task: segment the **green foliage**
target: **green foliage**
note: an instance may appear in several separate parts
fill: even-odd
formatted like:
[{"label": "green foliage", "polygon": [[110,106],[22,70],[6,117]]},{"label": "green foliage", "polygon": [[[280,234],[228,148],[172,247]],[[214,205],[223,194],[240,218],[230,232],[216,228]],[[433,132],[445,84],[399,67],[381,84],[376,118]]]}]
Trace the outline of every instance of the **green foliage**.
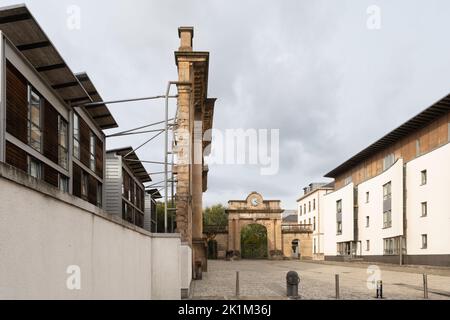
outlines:
[{"label": "green foliage", "polygon": [[257,224],[250,224],[242,229],[241,234],[241,244],[242,254],[241,252],[243,258],[254,258],[252,259],[261,258],[267,258],[267,231],[265,227],[261,225]]},{"label": "green foliage", "polygon": [[[164,202],[157,202],[156,205],[157,225],[157,229],[159,233],[163,233],[164,231],[164,220],[165,206]],[[168,223],[168,231],[169,233],[173,233],[176,227],[175,220],[176,212],[169,209],[167,217]],[[172,208],[171,202],[169,200],[168,207],[168,208]]]},{"label": "green foliage", "polygon": [[228,217],[222,204],[218,204],[211,207],[208,207],[204,209],[203,214],[203,225],[206,226],[227,226],[228,224]]}]

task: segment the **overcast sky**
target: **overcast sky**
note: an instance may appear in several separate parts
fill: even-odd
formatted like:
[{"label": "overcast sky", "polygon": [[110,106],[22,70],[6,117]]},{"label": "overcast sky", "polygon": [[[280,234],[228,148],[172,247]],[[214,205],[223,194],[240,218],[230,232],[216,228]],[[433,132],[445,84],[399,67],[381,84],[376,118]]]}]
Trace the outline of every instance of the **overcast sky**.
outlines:
[{"label": "overcast sky", "polygon": [[[123,1],[30,0],[25,2],[70,67],[74,72],[87,71],[104,100],[118,99],[163,94],[167,81],[177,79],[173,53],[179,46],[177,28],[185,24],[195,29],[194,50],[210,51],[209,96],[217,98],[214,127],[222,129],[280,129],[280,169],[278,175],[262,176],[257,165],[214,165],[210,167],[208,192],[204,194],[205,204],[226,203],[231,199],[244,199],[251,191],[258,191],[267,199],[280,199],[284,209],[294,209],[303,187],[311,182],[328,181],[322,176],[379,138],[450,92],[450,41],[446,38],[450,27],[450,1],[440,1],[317,1],[229,1],[166,1],[131,0]],[[123,130],[163,120],[163,101],[111,105],[110,110]],[[163,160],[163,143],[160,139],[137,152],[142,160]],[[81,28],[73,30],[67,27],[69,5],[77,5],[81,11]],[[367,8],[376,4],[381,10],[381,29],[369,29]],[[110,139],[106,147],[137,146],[149,137],[139,137]],[[147,166],[149,171],[162,171],[160,166]],[[20,2],[0,0],[1,5],[16,4]],[[161,176],[152,178],[157,182]]]}]

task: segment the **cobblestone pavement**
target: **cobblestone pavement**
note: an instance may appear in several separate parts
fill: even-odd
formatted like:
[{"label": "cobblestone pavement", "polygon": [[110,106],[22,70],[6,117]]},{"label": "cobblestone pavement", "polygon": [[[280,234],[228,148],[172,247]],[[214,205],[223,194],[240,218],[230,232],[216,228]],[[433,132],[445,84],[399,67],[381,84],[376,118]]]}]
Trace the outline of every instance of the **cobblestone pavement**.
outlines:
[{"label": "cobblestone pavement", "polygon": [[[235,261],[210,260],[208,266],[209,272],[203,274],[203,280],[193,281],[191,293],[192,299],[235,299],[236,271],[240,273],[240,299],[286,299],[286,273],[291,270],[298,271],[301,281],[299,288],[301,299],[335,299],[335,274],[339,274],[340,280],[340,299],[375,299],[376,292],[374,288],[368,288],[368,265],[355,265],[351,263],[331,264],[295,261],[242,260]],[[383,299],[423,299],[423,268],[406,268],[379,265],[380,273],[383,284]],[[450,270],[437,269],[435,273],[432,269],[427,269],[428,281],[429,299],[450,299]]]}]

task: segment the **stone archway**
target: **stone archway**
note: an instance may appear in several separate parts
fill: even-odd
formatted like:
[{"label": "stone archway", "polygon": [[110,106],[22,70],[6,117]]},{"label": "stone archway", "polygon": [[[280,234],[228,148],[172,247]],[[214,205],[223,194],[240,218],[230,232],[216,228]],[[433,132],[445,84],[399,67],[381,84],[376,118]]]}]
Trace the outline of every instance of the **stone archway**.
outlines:
[{"label": "stone archway", "polygon": [[263,259],[268,257],[268,244],[267,231],[266,227],[260,224],[253,223],[247,225],[241,229],[241,257],[245,259]]},{"label": "stone archway", "polygon": [[229,255],[240,257],[242,256],[241,237],[242,230],[248,226],[256,224],[262,226],[266,229],[267,237],[267,258],[272,259],[280,259],[283,257],[282,248],[282,228],[281,230],[282,219],[281,214],[283,211],[280,206],[280,200],[264,200],[259,193],[253,192],[244,200],[232,200],[228,202],[228,209],[226,210],[228,214],[228,247]]}]

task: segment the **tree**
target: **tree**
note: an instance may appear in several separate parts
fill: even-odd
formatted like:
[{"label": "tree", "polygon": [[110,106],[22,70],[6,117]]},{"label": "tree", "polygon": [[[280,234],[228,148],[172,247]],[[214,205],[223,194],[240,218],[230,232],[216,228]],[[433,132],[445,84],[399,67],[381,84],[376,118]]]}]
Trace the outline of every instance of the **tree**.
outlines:
[{"label": "tree", "polygon": [[225,211],[225,207],[221,204],[217,204],[210,207],[205,208],[203,212],[203,225],[206,226],[222,226],[224,227],[228,225],[228,216],[226,212]]}]

